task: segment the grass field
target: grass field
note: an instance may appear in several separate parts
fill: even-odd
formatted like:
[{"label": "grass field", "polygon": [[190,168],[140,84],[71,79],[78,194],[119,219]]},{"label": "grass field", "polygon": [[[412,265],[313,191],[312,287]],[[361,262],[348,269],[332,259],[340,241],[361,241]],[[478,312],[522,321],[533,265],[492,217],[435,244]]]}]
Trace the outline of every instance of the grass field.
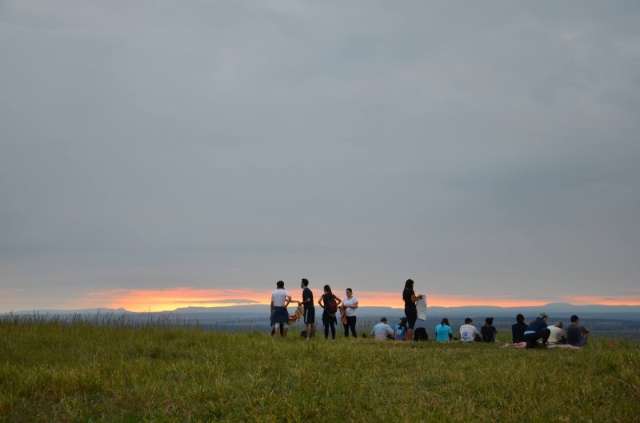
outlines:
[{"label": "grass field", "polygon": [[511,350],[492,345],[377,343],[370,339],[326,341],[319,338],[307,343],[296,336],[275,340],[264,334],[207,332],[195,328],[96,326],[85,324],[30,323],[0,322],[0,420],[13,422],[118,421],[415,421],[640,421],[640,344],[594,339],[583,351],[537,350]]}]

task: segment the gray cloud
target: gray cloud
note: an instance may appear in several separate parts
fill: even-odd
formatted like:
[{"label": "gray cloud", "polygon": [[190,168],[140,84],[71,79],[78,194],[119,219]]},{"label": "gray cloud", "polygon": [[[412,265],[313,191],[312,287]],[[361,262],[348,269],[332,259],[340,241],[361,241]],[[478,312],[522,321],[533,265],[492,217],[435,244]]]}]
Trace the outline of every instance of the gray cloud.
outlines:
[{"label": "gray cloud", "polygon": [[297,280],[301,276],[359,289],[396,290],[409,275],[429,291],[458,294],[567,295],[577,292],[593,295],[617,295],[636,287],[640,274],[639,116],[640,108],[640,7],[634,2],[584,2],[580,8],[549,1],[529,5],[489,1],[477,5],[368,2],[170,2],[6,0],[0,3],[0,199],[0,289],[24,289],[4,302],[6,308],[60,301],[69,294],[100,289],[183,286],[261,288],[280,278]]}]

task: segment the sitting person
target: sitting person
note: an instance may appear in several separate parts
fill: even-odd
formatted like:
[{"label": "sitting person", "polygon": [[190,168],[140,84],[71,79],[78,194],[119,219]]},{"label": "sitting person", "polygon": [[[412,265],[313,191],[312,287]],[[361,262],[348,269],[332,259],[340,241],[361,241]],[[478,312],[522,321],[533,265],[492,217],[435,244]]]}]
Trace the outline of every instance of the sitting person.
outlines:
[{"label": "sitting person", "polygon": [[580,324],[580,321],[577,315],[572,315],[570,319],[571,323],[567,329],[567,343],[572,346],[579,347],[586,345],[589,332],[585,327]]},{"label": "sitting person", "polygon": [[443,343],[448,343],[453,337],[451,328],[449,322],[447,318],[443,318],[440,324],[435,327],[435,334],[436,342]]},{"label": "sitting person", "polygon": [[471,323],[473,322],[471,318],[467,317],[465,320],[464,324],[460,326],[459,330],[460,336],[460,340],[463,342],[472,342],[481,340],[481,334],[479,330]]},{"label": "sitting person", "polygon": [[527,329],[527,325],[525,322],[525,317],[521,314],[516,315],[516,323],[512,325],[512,341],[514,344],[524,342],[524,333]]},{"label": "sitting person", "polygon": [[376,341],[384,341],[389,339],[392,340],[394,339],[394,332],[392,328],[388,325],[386,317],[383,317],[373,328],[371,333],[374,337]]},{"label": "sitting person", "polygon": [[497,331],[493,324],[493,317],[489,317],[485,319],[485,324],[482,326],[481,331],[482,337],[482,341],[490,343],[495,342],[496,338]]},{"label": "sitting person", "polygon": [[547,321],[548,317],[546,313],[541,313],[535,320],[528,325],[524,333],[524,342],[526,342],[526,348],[535,348],[538,344],[538,340],[542,340],[542,344],[546,346],[550,332],[547,328]]},{"label": "sitting person", "polygon": [[395,327],[395,340],[401,341],[405,340],[407,327],[407,319],[406,317],[402,317],[399,322]]},{"label": "sitting person", "polygon": [[548,340],[548,344],[553,345],[562,344],[566,344],[566,336],[565,331],[563,328],[563,323],[559,320],[555,325],[551,325],[546,328],[550,331]]},{"label": "sitting person", "polygon": [[416,321],[414,328],[414,336],[413,340],[416,341],[427,341],[428,339],[427,326],[427,321],[419,318]]}]

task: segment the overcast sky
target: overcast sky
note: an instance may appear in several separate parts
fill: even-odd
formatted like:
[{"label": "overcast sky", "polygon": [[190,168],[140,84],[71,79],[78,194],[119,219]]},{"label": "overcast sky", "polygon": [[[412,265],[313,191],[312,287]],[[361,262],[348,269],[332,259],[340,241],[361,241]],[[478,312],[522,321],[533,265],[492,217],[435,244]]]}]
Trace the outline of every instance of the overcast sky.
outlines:
[{"label": "overcast sky", "polygon": [[407,277],[413,277],[419,290],[445,295],[557,300],[574,295],[640,297],[640,1],[531,2],[317,1],[0,0],[0,310],[61,306],[102,291],[160,289],[180,287],[270,289],[277,278],[296,286],[300,277],[358,290],[399,291]]}]

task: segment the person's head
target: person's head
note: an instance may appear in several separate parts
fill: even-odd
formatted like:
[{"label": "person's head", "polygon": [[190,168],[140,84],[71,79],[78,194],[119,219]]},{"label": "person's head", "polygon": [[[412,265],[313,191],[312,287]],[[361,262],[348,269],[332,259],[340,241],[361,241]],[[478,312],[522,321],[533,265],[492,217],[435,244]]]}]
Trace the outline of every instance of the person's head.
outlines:
[{"label": "person's head", "polygon": [[570,318],[571,323],[577,324],[579,322],[579,318],[578,316],[574,314]]},{"label": "person's head", "polygon": [[407,279],[405,283],[405,289],[413,289],[414,285],[414,281],[411,279]]},{"label": "person's head", "polygon": [[492,326],[493,324],[493,322],[494,318],[492,317],[487,317],[485,320],[485,325],[488,326]]},{"label": "person's head", "polygon": [[402,317],[400,320],[400,325],[402,326],[406,326],[407,322],[407,318],[406,317]]},{"label": "person's head", "polygon": [[280,280],[279,282],[278,280],[276,284],[277,288],[278,289],[284,289],[284,281]]},{"label": "person's head", "polygon": [[444,318],[441,320],[441,324],[443,325],[447,325],[447,326],[449,325],[449,321],[448,318]]},{"label": "person's head", "polygon": [[351,288],[346,288],[346,290],[345,290],[347,298],[351,298],[353,296],[353,292]]},{"label": "person's head", "polygon": [[543,312],[539,314],[538,318],[544,320],[546,322],[547,322],[548,316],[545,312]]},{"label": "person's head", "polygon": [[563,328],[563,322],[561,321],[559,321],[554,325],[559,328]]},{"label": "person's head", "polygon": [[386,324],[387,323],[387,319],[386,317],[382,317],[380,321],[381,322]]},{"label": "person's head", "polygon": [[465,318],[464,323],[466,324],[470,324],[472,323],[472,319],[470,317],[466,317],[468,318]]},{"label": "person's head", "polygon": [[304,288],[308,287],[309,283],[308,279],[304,278],[302,278],[301,281],[301,287]]},{"label": "person's head", "polygon": [[517,324],[518,323],[523,323],[525,322],[525,318],[523,314],[518,314],[516,317]]},{"label": "person's head", "polygon": [[324,293],[327,294],[332,294],[331,287],[329,285],[325,285],[324,288]]}]

